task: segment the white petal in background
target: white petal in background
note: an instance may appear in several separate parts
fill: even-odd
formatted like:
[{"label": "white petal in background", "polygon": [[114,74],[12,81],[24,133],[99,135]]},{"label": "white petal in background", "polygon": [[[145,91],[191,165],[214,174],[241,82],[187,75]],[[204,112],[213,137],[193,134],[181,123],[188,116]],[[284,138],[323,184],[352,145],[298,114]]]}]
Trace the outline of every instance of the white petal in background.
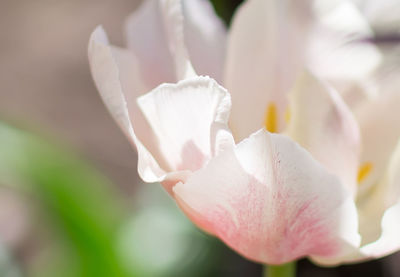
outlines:
[{"label": "white petal in background", "polygon": [[357,201],[360,220],[360,233],[362,237],[362,245],[359,251],[356,251],[353,256],[349,258],[349,262],[364,260],[374,258],[378,258],[392,253],[400,249],[400,240],[399,236],[400,230],[400,140],[397,145],[396,149],[391,157],[389,165],[384,176],[374,188],[369,191],[369,194]]},{"label": "white petal in background", "polygon": [[315,14],[316,18],[314,22],[307,51],[309,65],[318,76],[328,80],[337,88],[346,101],[352,106],[357,102],[369,97],[368,91],[364,91],[364,84],[381,62],[382,56],[378,48],[367,40],[371,38],[374,34],[367,21],[356,6],[351,1],[328,1],[320,0],[315,2]]},{"label": "white petal in background", "polygon": [[286,95],[292,86],[299,69],[303,65],[305,40],[307,39],[308,20],[309,20],[307,4],[284,0],[274,0],[270,1],[260,0],[249,0],[239,7],[233,19],[231,28],[228,35],[227,57],[224,84],[232,95],[233,105],[231,120],[231,127],[238,142],[264,125],[264,120],[268,107],[274,106],[277,124],[275,131],[283,131],[285,124],[284,116],[287,102]]},{"label": "white petal in background", "polygon": [[175,82],[187,77],[193,76],[194,72],[188,59],[188,54],[184,44],[184,33],[183,12],[180,0],[149,0],[143,2],[141,6],[129,17],[126,23],[126,35],[128,47],[137,56],[141,72],[144,80],[149,87],[153,88],[162,83],[169,82]]},{"label": "white petal in background", "polygon": [[303,256],[314,255],[323,261],[332,263],[334,258],[345,254],[353,247],[357,248],[360,240],[357,231],[357,217],[356,210],[350,191],[343,186],[337,178],[331,175],[302,148],[284,135],[277,135],[261,130],[239,143],[235,149],[229,150],[212,159],[205,168],[196,172],[184,183],[178,183],[174,189],[177,201],[184,211],[198,226],[220,238],[228,245],[248,259],[270,264],[280,264]]},{"label": "white petal in background", "polygon": [[361,182],[359,186],[359,197],[362,197],[382,178],[392,154],[400,137],[400,108],[400,94],[393,86],[393,90],[384,94],[379,98],[371,100],[363,105],[357,112],[356,116],[360,126],[361,130],[362,145],[361,164],[370,164],[371,168],[370,172]]},{"label": "white petal in background", "polygon": [[226,46],[226,28],[223,22],[216,14],[211,3],[207,0],[182,0],[184,19],[184,28],[185,42],[189,53],[190,59],[196,72],[201,75],[207,75],[221,83],[225,58]]},{"label": "white petal in background", "polygon": [[359,127],[353,115],[341,98],[339,94],[334,89],[323,83],[306,71],[299,78],[290,97],[290,107],[291,115],[289,124],[286,133],[297,142],[309,151],[313,157],[323,164],[329,172],[339,177],[341,181],[355,192],[357,189],[356,184],[359,163],[360,141]]},{"label": "white petal in background", "polygon": [[355,2],[359,8],[366,17],[371,25],[378,33],[382,32],[383,34],[394,33],[399,34],[400,18],[400,2],[397,0],[378,0],[380,1],[372,0],[353,0],[354,4]]}]

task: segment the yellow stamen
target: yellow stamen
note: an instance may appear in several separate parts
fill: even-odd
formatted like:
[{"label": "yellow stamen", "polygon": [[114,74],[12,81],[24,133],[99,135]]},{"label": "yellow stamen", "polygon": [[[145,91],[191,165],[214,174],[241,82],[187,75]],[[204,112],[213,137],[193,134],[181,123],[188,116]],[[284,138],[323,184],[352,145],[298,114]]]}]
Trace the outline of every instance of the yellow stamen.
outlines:
[{"label": "yellow stamen", "polygon": [[364,180],[367,178],[367,177],[371,172],[373,168],[373,164],[370,162],[366,162],[360,166],[359,169],[357,179],[358,184],[359,184]]},{"label": "yellow stamen", "polygon": [[268,131],[273,133],[277,132],[278,126],[278,119],[277,108],[275,104],[273,103],[269,103],[266,110],[265,115],[265,127]]},{"label": "yellow stamen", "polygon": [[285,112],[285,120],[286,124],[289,124],[291,117],[291,111],[289,107],[288,106]]}]

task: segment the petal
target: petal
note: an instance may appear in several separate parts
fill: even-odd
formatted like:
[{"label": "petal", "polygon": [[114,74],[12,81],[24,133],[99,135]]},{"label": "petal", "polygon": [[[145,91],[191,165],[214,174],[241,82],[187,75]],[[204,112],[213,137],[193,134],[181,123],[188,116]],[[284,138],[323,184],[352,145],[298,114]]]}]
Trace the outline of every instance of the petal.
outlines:
[{"label": "petal", "polygon": [[399,240],[400,227],[400,140],[397,145],[396,150],[392,156],[389,166],[386,172],[385,177],[368,195],[357,201],[357,205],[360,219],[360,233],[362,237],[361,247],[348,256],[341,259],[348,263],[353,263],[375,258],[379,258],[392,253],[400,249],[400,238]]},{"label": "petal", "polygon": [[355,206],[350,193],[334,176],[327,173],[305,150],[285,136],[273,134],[261,130],[239,143],[235,149],[227,150],[211,160],[205,168],[196,172],[184,183],[178,183],[174,188],[176,199],[185,212],[198,226],[222,239],[225,243],[247,258],[256,261],[271,264],[281,264],[308,255],[314,255],[325,258],[330,258],[345,253],[349,246],[358,247],[359,237],[357,233],[357,216]]},{"label": "petal", "polygon": [[297,142],[309,151],[313,156],[317,160],[324,165],[329,172],[339,177],[341,181],[354,191],[356,190],[356,182],[359,162],[360,142],[360,137],[358,125],[353,115],[336,91],[318,80],[308,72],[304,72],[298,80],[293,91],[290,96],[290,106],[291,118],[286,133]]},{"label": "petal", "polygon": [[[143,180],[150,182],[155,182],[165,173],[142,142],[151,142],[153,137],[149,131],[144,120],[139,120],[142,118],[131,118],[131,115],[141,115],[133,111],[128,109],[128,104],[126,98],[126,94],[131,98],[143,92],[144,87],[139,76],[138,70],[135,58],[131,53],[125,50],[109,46],[107,36],[102,28],[98,27],[92,34],[90,39],[88,52],[90,65],[93,78],[103,100],[105,104],[116,121],[128,137],[136,146],[138,153],[138,171]],[[135,119],[135,129],[141,134],[142,140],[137,137],[133,128],[132,120]]]},{"label": "petal", "polygon": [[373,31],[365,18],[360,12],[358,8],[350,1],[335,1],[333,7],[323,9],[322,7],[330,3],[330,1],[317,1],[320,7],[317,8],[315,13],[316,19],[314,22],[312,31],[310,35],[310,46],[308,54],[311,65],[316,66],[315,71],[321,72],[329,78],[360,78],[364,76],[378,65],[380,58],[378,49],[369,44],[364,40],[373,37]]},{"label": "petal", "polygon": [[287,102],[286,94],[293,84],[298,71],[302,65],[308,22],[307,10],[308,6],[294,1],[273,0],[269,1],[261,0],[248,0],[236,12],[228,38],[228,42],[225,79],[224,84],[232,95],[233,106],[231,120],[231,127],[238,141],[246,137],[251,133],[264,126],[264,120],[267,107],[274,105],[277,115],[277,131],[282,131],[285,125],[284,116]]},{"label": "petal", "polygon": [[383,176],[388,164],[390,157],[396,146],[397,142],[400,137],[400,94],[398,91],[398,86],[394,86],[391,90],[386,92],[380,97],[370,101],[358,109],[356,114],[361,130],[361,135],[363,147],[361,158],[361,164],[370,164],[371,168],[370,172],[361,182],[359,188],[359,197],[363,197]]},{"label": "petal", "polygon": [[400,229],[400,152],[400,140],[397,145],[396,150],[392,156],[384,179],[366,196],[358,201],[358,205],[360,216],[360,232],[362,236],[362,246],[360,250],[361,254],[368,257],[378,257],[390,254],[400,248],[400,241],[398,237]]},{"label": "petal", "polygon": [[175,82],[184,78],[195,75],[189,61],[186,49],[184,45],[183,28],[183,19],[181,1],[177,0],[147,0],[129,17],[126,23],[126,34],[128,47],[136,54],[144,80],[152,89],[163,82]]},{"label": "petal", "polygon": [[226,30],[225,26],[215,13],[213,8],[210,2],[206,0],[182,0],[184,16],[184,28],[185,42],[189,53],[190,59],[197,73],[201,75],[209,75],[220,83],[222,80],[222,73],[224,64],[226,47]]},{"label": "petal", "polygon": [[187,170],[194,171],[199,169],[226,144],[233,144],[233,140],[227,127],[227,123],[231,104],[229,93],[213,80],[207,77],[195,77],[197,78],[187,79],[175,84],[163,84],[151,92],[139,98],[138,103],[158,139],[159,144],[158,146],[168,166],[168,171],[176,171]]},{"label": "petal", "polygon": [[378,1],[372,0],[353,0],[358,6],[376,31],[386,33],[397,33],[400,22],[400,4],[398,0],[382,0]]},{"label": "petal", "polygon": [[344,99],[351,107],[355,107],[362,101],[371,96],[372,92],[366,89],[370,75],[377,67],[381,61],[382,56],[378,48],[373,43],[367,42],[373,36],[373,32],[367,21],[354,4],[348,1],[326,1],[322,0],[316,2],[316,16],[310,36],[310,41],[307,50],[308,64],[312,70],[325,80],[329,80],[332,85],[340,92]]}]

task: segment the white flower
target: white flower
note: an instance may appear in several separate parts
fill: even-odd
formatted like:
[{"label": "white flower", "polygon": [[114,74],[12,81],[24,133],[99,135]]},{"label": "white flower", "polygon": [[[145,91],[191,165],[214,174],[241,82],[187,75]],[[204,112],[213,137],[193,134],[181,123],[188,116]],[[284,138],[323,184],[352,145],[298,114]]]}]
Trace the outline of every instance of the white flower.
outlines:
[{"label": "white flower", "polygon": [[[238,9],[228,34],[206,0],[147,0],[127,21],[127,49],[110,46],[103,30],[99,27],[93,32],[89,46],[89,56],[93,77],[106,105],[138,150],[140,176],[147,182],[161,182],[187,215],[202,229],[221,238],[225,243],[249,259],[277,265],[307,255],[320,264],[337,264],[386,255],[400,248],[400,240],[397,235],[400,231],[400,146],[396,146],[400,136],[400,92],[390,92],[378,85],[380,98],[371,97],[368,80],[374,76],[382,57],[375,45],[359,41],[374,34],[354,5],[346,1],[335,2],[329,7],[310,1],[304,2],[285,0],[249,0]],[[214,80],[197,74],[209,75],[226,87],[229,93]],[[338,91],[323,82],[319,78],[329,81]]]}]

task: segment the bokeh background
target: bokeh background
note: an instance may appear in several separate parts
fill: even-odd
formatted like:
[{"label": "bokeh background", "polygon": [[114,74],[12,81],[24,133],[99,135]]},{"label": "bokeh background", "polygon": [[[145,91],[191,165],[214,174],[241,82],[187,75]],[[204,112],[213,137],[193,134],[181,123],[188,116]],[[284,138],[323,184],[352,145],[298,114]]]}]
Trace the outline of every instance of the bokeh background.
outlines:
[{"label": "bokeh background", "polygon": [[[123,45],[122,26],[125,18],[140,4],[140,0],[82,0],[0,0],[0,224],[0,277],[39,276],[261,276],[261,266],[245,260],[229,250],[221,243],[197,230],[180,212],[158,184],[142,184],[136,172],[136,153],[111,118],[101,101],[91,79],[87,58],[87,44],[90,33],[101,22],[115,45]],[[298,276],[400,276],[400,254],[395,254],[383,259],[361,264],[328,269],[316,267],[305,259],[298,264]],[[212,1],[219,13],[227,22],[240,1]]]}]

